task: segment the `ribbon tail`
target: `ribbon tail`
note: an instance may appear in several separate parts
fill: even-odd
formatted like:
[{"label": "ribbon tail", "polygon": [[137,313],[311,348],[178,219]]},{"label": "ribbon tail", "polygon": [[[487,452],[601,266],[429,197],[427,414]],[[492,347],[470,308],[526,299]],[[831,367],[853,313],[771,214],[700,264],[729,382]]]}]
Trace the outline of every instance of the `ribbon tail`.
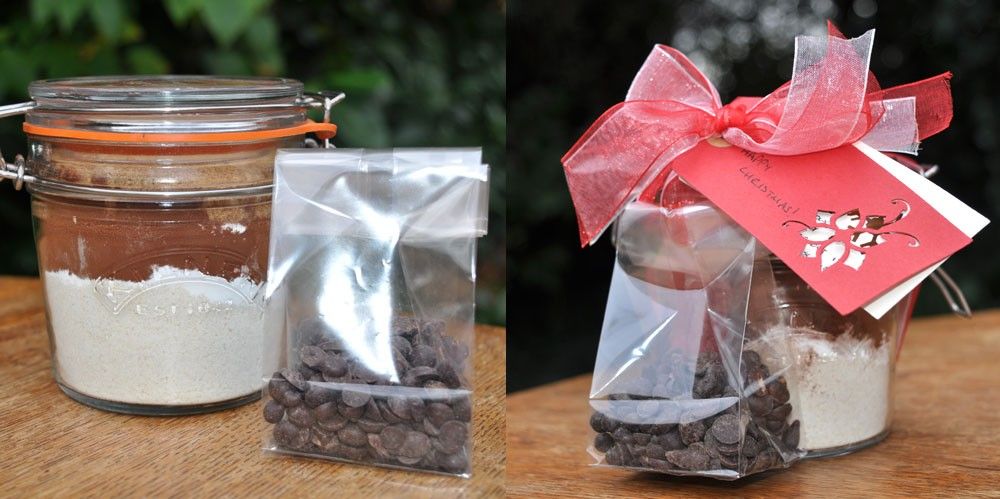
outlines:
[{"label": "ribbon tail", "polygon": [[630,101],[616,105],[604,113],[583,135],[562,159],[568,186],[576,210],[582,247],[594,243],[629,201],[633,199],[675,158],[695,145],[701,138],[701,131],[710,128],[713,119],[710,114],[682,103],[671,101]]},{"label": "ribbon tail", "polygon": [[915,115],[920,141],[943,131],[949,126],[953,115],[952,99],[950,85],[952,74],[947,72],[924,80],[882,90],[873,95],[873,99],[882,100],[897,99],[911,97],[915,98]]}]

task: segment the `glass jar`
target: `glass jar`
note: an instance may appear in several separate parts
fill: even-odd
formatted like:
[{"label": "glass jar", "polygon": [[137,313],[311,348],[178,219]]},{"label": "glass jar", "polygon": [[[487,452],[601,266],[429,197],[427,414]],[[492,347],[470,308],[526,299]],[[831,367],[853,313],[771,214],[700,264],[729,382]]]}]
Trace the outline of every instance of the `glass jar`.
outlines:
[{"label": "glass jar", "polygon": [[783,262],[771,254],[761,254],[755,259],[747,316],[748,349],[758,352],[763,363],[770,367],[785,366],[793,418],[801,421],[799,447],[809,458],[849,453],[879,442],[888,435],[892,418],[894,374],[899,342],[911,317],[917,291],[912,292],[878,320],[861,309],[843,317],[824,300]]},{"label": "glass jar", "polygon": [[55,381],[67,395],[85,404],[107,410],[158,415],[206,412],[240,405],[258,398],[264,373],[273,370],[281,351],[265,346],[262,287],[266,277],[273,161],[277,148],[301,146],[307,131],[333,135],[335,125],[308,121],[306,111],[318,103],[314,97],[304,96],[300,82],[279,78],[226,78],[191,76],[73,78],[32,82],[28,90],[34,102],[25,106],[29,151],[27,161],[3,167],[9,178],[14,172],[29,188],[40,272],[44,287]]}]

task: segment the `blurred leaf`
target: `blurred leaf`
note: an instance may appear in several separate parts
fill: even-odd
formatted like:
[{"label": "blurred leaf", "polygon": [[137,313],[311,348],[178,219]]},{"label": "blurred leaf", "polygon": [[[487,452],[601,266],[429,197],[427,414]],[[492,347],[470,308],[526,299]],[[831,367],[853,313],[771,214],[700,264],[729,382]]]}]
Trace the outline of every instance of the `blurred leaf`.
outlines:
[{"label": "blurred leaf", "polygon": [[205,65],[208,72],[212,74],[221,75],[248,75],[252,74],[251,69],[244,56],[240,53],[228,50],[206,52],[204,55]]},{"label": "blurred leaf", "polygon": [[183,24],[193,15],[203,7],[205,0],[164,0],[163,4],[174,25],[179,26]]},{"label": "blurred leaf", "polygon": [[125,18],[125,9],[122,0],[96,0],[91,3],[90,10],[90,15],[102,36],[113,42],[118,40],[121,34]]},{"label": "blurred leaf", "polygon": [[58,10],[60,2],[59,0],[31,0],[30,9],[32,20],[36,25],[42,25]]},{"label": "blurred leaf", "polygon": [[53,78],[83,75],[88,73],[86,61],[81,57],[79,45],[61,41],[41,42],[33,47],[38,63],[45,73],[46,77]]},{"label": "blurred leaf", "polygon": [[61,0],[55,2],[56,6],[43,8],[48,12],[46,17],[54,15],[57,19],[60,30],[64,32],[70,31],[86,7],[91,3],[90,0]]},{"label": "blurred leaf", "polygon": [[146,45],[130,48],[127,54],[128,63],[133,73],[144,74],[164,74],[169,72],[170,68],[169,62],[162,56],[158,50],[153,47]]},{"label": "blurred leaf", "polygon": [[350,93],[373,93],[377,90],[385,87],[389,85],[391,80],[391,76],[383,70],[376,68],[354,68],[333,72],[328,78],[329,83],[333,88]]},{"label": "blurred leaf", "polygon": [[388,147],[393,146],[388,124],[385,119],[385,112],[368,101],[356,101],[352,103],[348,100],[336,107],[332,116],[331,121],[338,124],[341,131],[338,134],[338,145],[349,147],[366,147],[371,148]]},{"label": "blurred leaf", "polygon": [[250,48],[256,51],[261,52],[273,51],[278,48],[279,43],[278,36],[278,28],[276,22],[270,17],[258,16],[249,25],[245,37]]},{"label": "blurred leaf", "polygon": [[251,23],[259,11],[268,4],[269,0],[212,0],[205,3],[202,13],[205,24],[214,37],[224,46],[230,46]]},{"label": "blurred leaf", "polygon": [[23,54],[15,50],[7,48],[0,48],[0,68],[2,68],[3,76],[0,80],[0,93],[5,97],[9,95],[20,95],[27,86],[35,78],[35,63]]},{"label": "blurred leaf", "polygon": [[126,44],[135,42],[140,40],[144,37],[144,32],[141,26],[133,20],[126,20],[119,43]]}]

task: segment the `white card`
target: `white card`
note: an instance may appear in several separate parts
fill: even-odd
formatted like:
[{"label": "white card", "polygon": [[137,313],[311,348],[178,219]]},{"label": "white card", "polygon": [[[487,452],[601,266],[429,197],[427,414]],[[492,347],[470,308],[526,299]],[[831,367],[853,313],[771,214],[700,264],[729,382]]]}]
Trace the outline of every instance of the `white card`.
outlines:
[{"label": "white card", "polygon": [[[854,146],[907,186],[960,230],[971,238],[989,223],[988,219],[925,177],[864,143],[856,142]],[[942,260],[913,276],[877,298],[863,308],[876,319],[880,318],[916,287],[945,261]]]}]

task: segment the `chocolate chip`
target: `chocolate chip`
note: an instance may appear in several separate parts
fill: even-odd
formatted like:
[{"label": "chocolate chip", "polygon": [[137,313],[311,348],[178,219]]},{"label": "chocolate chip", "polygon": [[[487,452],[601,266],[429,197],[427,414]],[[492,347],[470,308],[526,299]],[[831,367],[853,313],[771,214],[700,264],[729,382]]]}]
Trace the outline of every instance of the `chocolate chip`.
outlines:
[{"label": "chocolate chip", "polygon": [[677,468],[669,462],[664,459],[660,459],[651,457],[643,457],[641,460],[644,466],[650,469],[661,471],[669,471]]},{"label": "chocolate chip", "polygon": [[432,347],[425,345],[420,345],[413,348],[412,354],[409,358],[413,366],[424,366],[431,367],[435,366],[437,356],[435,351]]},{"label": "chocolate chip", "polygon": [[652,425],[649,425],[646,431],[652,435],[660,435],[668,433],[672,431],[676,428],[677,424],[656,424]]},{"label": "chocolate chip", "polygon": [[419,458],[428,453],[431,449],[430,439],[423,433],[411,431],[407,433],[402,446],[399,449],[400,456],[406,458]]},{"label": "chocolate chip", "polygon": [[292,407],[300,405],[302,402],[302,393],[292,386],[290,384],[288,387],[277,393],[273,398],[286,407]]},{"label": "chocolate chip", "polygon": [[464,397],[459,397],[453,402],[452,407],[454,411],[456,419],[465,422],[470,422],[472,417],[472,405],[469,397],[463,396]]},{"label": "chocolate chip", "polygon": [[336,397],[335,392],[317,383],[312,383],[303,396],[303,402],[307,407],[314,408],[327,402],[333,401]]},{"label": "chocolate chip", "polygon": [[594,441],[594,447],[600,452],[607,452],[614,444],[614,440],[610,434],[606,433],[598,433]]},{"label": "chocolate chip", "polygon": [[343,403],[338,404],[338,411],[345,417],[352,421],[356,421],[362,417],[365,409],[364,406],[357,407],[353,407],[346,404],[342,402]]},{"label": "chocolate chip", "polygon": [[385,422],[380,422],[369,420],[362,418],[357,421],[356,423],[361,429],[367,433],[379,433],[383,429],[389,425]]},{"label": "chocolate chip", "polygon": [[727,414],[717,417],[711,428],[712,435],[722,444],[738,444],[744,431],[741,431],[739,418],[731,414]]},{"label": "chocolate chip", "polygon": [[674,431],[666,434],[660,435],[655,438],[652,441],[662,446],[668,450],[675,450],[683,448],[685,445],[678,431]]},{"label": "chocolate chip", "polygon": [[282,421],[274,426],[273,433],[275,441],[280,445],[286,447],[297,448],[303,446],[307,440],[298,427],[289,421]]},{"label": "chocolate chip", "polygon": [[437,464],[445,471],[449,473],[460,473],[469,469],[468,457],[463,453],[459,452],[454,454],[446,454],[438,456],[436,460]]},{"label": "chocolate chip", "polygon": [[780,378],[768,384],[768,391],[774,399],[776,404],[783,404],[789,401],[790,396],[785,379],[784,378]]},{"label": "chocolate chip", "polygon": [[403,444],[407,434],[407,430],[403,427],[394,425],[392,426],[388,426],[380,432],[381,441],[385,448],[391,452],[397,451]]},{"label": "chocolate chip", "polygon": [[330,355],[325,358],[320,367],[324,375],[324,380],[327,377],[339,378],[345,376],[348,372],[348,363],[341,355]]},{"label": "chocolate chip", "polygon": [[651,439],[651,435],[645,433],[637,432],[632,434],[632,438],[636,445],[644,446],[649,444]]},{"label": "chocolate chip", "polygon": [[327,357],[327,353],[324,350],[317,346],[307,345],[300,348],[300,357],[303,363],[311,368],[319,369]]},{"label": "chocolate chip", "polygon": [[[741,446],[741,451],[744,456],[752,457],[759,453],[761,449],[761,443],[754,437],[747,434],[744,438],[742,448]],[[766,445],[766,441],[764,444]]]},{"label": "chocolate chip", "polygon": [[798,447],[800,435],[800,424],[798,420],[795,420],[787,429],[782,439],[784,444],[791,449],[797,449]]},{"label": "chocolate chip", "polygon": [[625,464],[624,453],[625,452],[622,446],[618,444],[614,444],[610,449],[608,449],[604,456],[604,459],[607,464],[615,466],[622,466]]},{"label": "chocolate chip", "polygon": [[265,420],[270,423],[275,424],[281,421],[284,415],[284,407],[274,399],[267,401],[264,406],[263,412]]},{"label": "chocolate chip", "polygon": [[403,422],[403,419],[399,418],[396,414],[391,411],[389,407],[388,402],[384,400],[378,400],[377,403],[379,407],[381,414],[385,421],[391,424],[395,424]]},{"label": "chocolate chip", "polygon": [[315,420],[314,416],[310,410],[300,404],[288,410],[288,420],[298,426],[303,428],[311,426]]},{"label": "chocolate chip", "polygon": [[404,337],[409,338],[416,334],[420,327],[419,321],[411,317],[397,317],[393,319],[391,327],[394,332]]},{"label": "chocolate chip", "polygon": [[399,418],[403,420],[407,420],[411,419],[409,404],[405,397],[398,396],[391,396],[387,398],[388,406],[391,412]]},{"label": "chocolate chip", "polygon": [[763,426],[773,433],[779,432],[785,424],[785,420],[775,419],[766,419]]},{"label": "chocolate chip", "polygon": [[311,428],[311,437],[310,442],[318,448],[321,449],[328,449],[336,446],[340,442],[333,433],[321,430],[316,428]]},{"label": "chocolate chip", "polygon": [[612,434],[616,442],[624,444],[629,444],[633,443],[631,433],[628,429],[623,426],[619,426]]},{"label": "chocolate chip", "polygon": [[660,445],[655,443],[651,443],[645,447],[645,455],[651,458],[659,459],[663,459],[666,453],[666,449]]},{"label": "chocolate chip", "polygon": [[299,391],[305,391],[308,387],[308,383],[304,375],[298,370],[285,368],[281,372],[282,377],[286,380]]},{"label": "chocolate chip", "polygon": [[340,441],[348,446],[357,447],[364,447],[368,442],[365,432],[355,425],[349,425],[337,432],[337,436]]},{"label": "chocolate chip", "polygon": [[364,407],[371,400],[371,396],[368,392],[353,390],[344,390],[341,395],[343,402],[348,406],[353,408]]},{"label": "chocolate chip", "polygon": [[393,336],[390,341],[392,346],[395,351],[399,353],[401,357],[409,358],[413,349],[410,342],[405,337],[401,336]]},{"label": "chocolate chip", "polygon": [[454,419],[454,412],[451,407],[443,403],[436,402],[427,405],[427,417],[435,427],[441,427],[446,422]]},{"label": "chocolate chip", "polygon": [[438,375],[436,370],[432,367],[419,366],[409,369],[405,374],[403,380],[404,385],[411,386],[421,386],[423,382],[436,378]]},{"label": "chocolate chip", "polygon": [[754,395],[747,399],[747,404],[750,411],[754,416],[763,416],[769,414],[773,407],[773,399],[769,397]]},{"label": "chocolate chip", "polygon": [[466,424],[461,422],[452,420],[444,423],[440,428],[440,434],[438,440],[440,444],[439,450],[449,454],[457,452],[464,447],[468,437],[468,430]]},{"label": "chocolate chip", "polygon": [[383,443],[379,434],[374,434],[370,433],[367,435],[368,443],[369,447],[373,449],[376,454],[379,458],[387,460],[391,458],[389,451],[385,448]]},{"label": "chocolate chip", "polygon": [[424,419],[422,423],[423,431],[432,436],[439,436],[439,429],[432,424],[429,419]]},{"label": "chocolate chip", "polygon": [[785,420],[791,412],[791,406],[788,403],[778,406],[773,409],[768,417],[770,419]]},{"label": "chocolate chip", "polygon": [[665,453],[665,459],[669,462],[680,468],[687,470],[703,470],[708,467],[710,458],[704,447],[699,443],[694,443],[686,449],[669,451]]},{"label": "chocolate chip", "polygon": [[406,402],[409,409],[409,413],[412,420],[416,421],[424,419],[427,411],[427,405],[423,399],[415,397],[407,397]]},{"label": "chocolate chip", "polygon": [[321,428],[327,431],[335,432],[340,430],[348,424],[349,420],[338,411],[336,403],[329,402],[314,409],[314,416],[316,420],[316,425]]},{"label": "chocolate chip", "polygon": [[278,398],[280,393],[286,390],[293,389],[292,385],[286,381],[279,371],[273,375],[268,384],[268,392],[272,398]]},{"label": "chocolate chip", "polygon": [[690,445],[701,440],[705,436],[706,428],[704,422],[700,421],[695,421],[690,423],[682,424],[678,426],[681,439],[685,444]]},{"label": "chocolate chip", "polygon": [[437,368],[438,374],[442,382],[450,389],[459,389],[463,384],[461,376],[452,364],[443,363],[445,364],[438,364]]}]

